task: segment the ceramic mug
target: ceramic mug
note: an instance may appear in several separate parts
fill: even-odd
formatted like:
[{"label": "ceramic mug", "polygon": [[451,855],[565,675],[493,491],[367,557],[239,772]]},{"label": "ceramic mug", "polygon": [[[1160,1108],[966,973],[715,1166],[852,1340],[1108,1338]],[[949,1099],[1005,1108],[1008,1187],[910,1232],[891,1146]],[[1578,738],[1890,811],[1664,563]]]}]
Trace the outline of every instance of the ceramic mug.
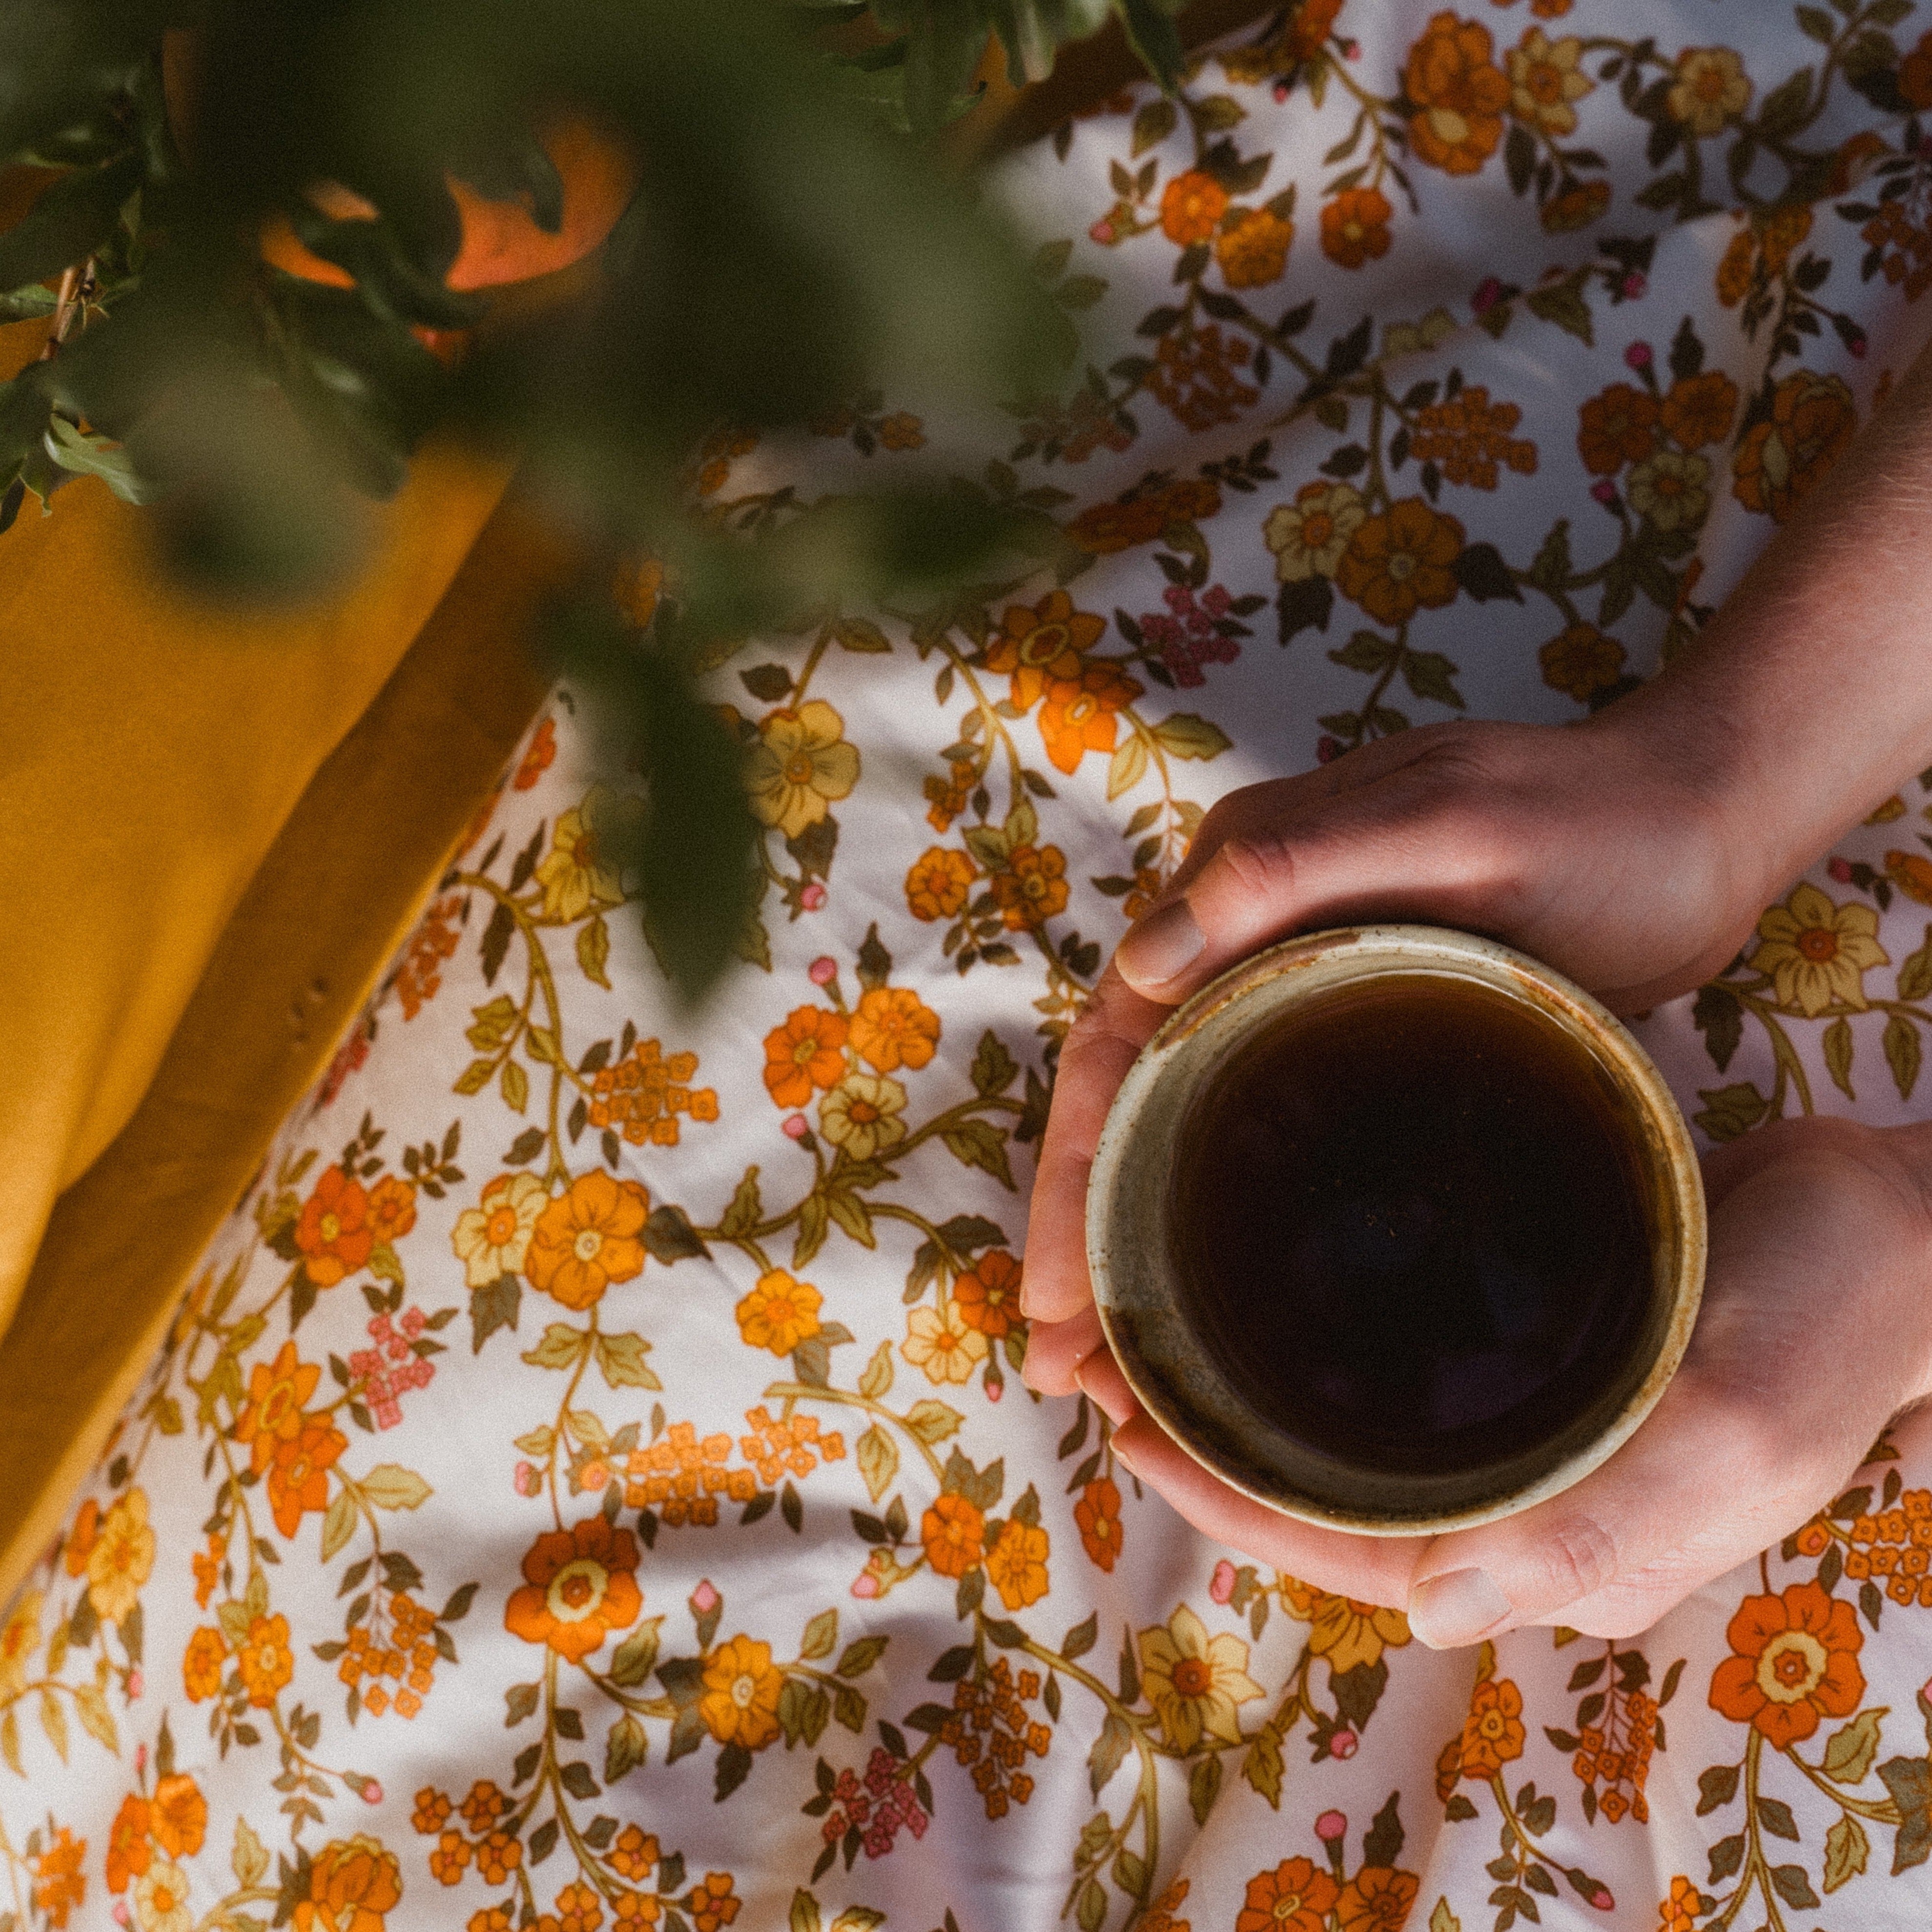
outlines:
[{"label": "ceramic mug", "polygon": [[[1247,959],[1203,989],[1169,1017],[1132,1064],[1107,1116],[1090,1174],[1085,1242],[1096,1299],[1108,1342],[1145,1412],[1190,1454],[1238,1491],[1297,1518],[1360,1534],[1389,1535],[1438,1533],[1492,1521],[1554,1496],[1603,1462],[1633,1433],[1658,1400],[1684,1353],[1700,1300],[1706,1259],[1706,1212],[1698,1158],[1680,1109],[1652,1063],[1630,1034],[1598,1002],[1546,966],[1502,944],[1447,928],[1385,924],[1328,930],[1297,938]],[[1618,1376],[1587,1408],[1547,1438],[1480,1468],[1398,1474],[1352,1464],[1295,1439],[1261,1416],[1239,1394],[1186,1302],[1171,1259],[1174,1175],[1192,1104],[1244,1046],[1298,1006],[1387,976],[1450,977],[1532,1009],[1581,1046],[1614,1088],[1628,1132],[1653,1264],[1635,1342]]]}]

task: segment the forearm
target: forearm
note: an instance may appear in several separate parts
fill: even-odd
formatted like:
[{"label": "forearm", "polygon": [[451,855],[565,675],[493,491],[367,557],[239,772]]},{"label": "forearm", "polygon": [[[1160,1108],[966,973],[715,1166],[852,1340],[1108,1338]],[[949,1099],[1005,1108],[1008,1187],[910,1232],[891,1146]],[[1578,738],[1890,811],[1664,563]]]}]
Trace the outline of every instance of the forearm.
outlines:
[{"label": "forearm", "polygon": [[1782,528],[1703,634],[1650,684],[1592,722],[1612,734],[1629,733],[1662,748],[1681,770],[1696,772],[1731,832],[1762,866],[1762,891],[1775,892],[1912,775],[1932,764],[1932,350],[1922,354],[1837,466]]}]

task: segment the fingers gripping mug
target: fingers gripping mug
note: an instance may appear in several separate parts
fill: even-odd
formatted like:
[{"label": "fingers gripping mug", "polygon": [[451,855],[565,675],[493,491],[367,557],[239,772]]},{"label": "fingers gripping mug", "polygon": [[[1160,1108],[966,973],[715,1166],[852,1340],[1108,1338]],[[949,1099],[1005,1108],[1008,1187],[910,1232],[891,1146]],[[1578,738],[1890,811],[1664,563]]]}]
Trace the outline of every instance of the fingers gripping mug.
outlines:
[{"label": "fingers gripping mug", "polygon": [[1190,1454],[1238,1491],[1300,1519],[1370,1535],[1440,1532],[1495,1520],[1555,1495],[1607,1459],[1653,1408],[1684,1352],[1702,1294],[1706,1244],[1704,1195],[1694,1146],[1671,1094],[1637,1042],[1598,1002],[1545,966],[1500,944],[1447,928],[1391,924],[1336,929],[1294,938],[1235,967],[1176,1011],[1135,1061],[1107,1117],[1089,1183],[1088,1260],[1106,1338],[1146,1412]]}]

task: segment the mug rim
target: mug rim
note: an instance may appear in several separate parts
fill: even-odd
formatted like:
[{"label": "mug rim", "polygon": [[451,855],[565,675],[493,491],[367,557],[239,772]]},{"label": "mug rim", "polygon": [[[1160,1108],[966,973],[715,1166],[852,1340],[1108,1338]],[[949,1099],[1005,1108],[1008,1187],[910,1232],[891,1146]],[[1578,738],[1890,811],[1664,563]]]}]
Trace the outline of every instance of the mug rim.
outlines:
[{"label": "mug rim", "polygon": [[[1107,1114],[1090,1173],[1084,1216],[1087,1259],[1104,1337],[1142,1409],[1192,1458],[1238,1492],[1282,1514],[1324,1527],[1380,1536],[1442,1533],[1500,1520],[1562,1492],[1608,1460],[1650,1414],[1682,1361],[1701,1301],[1707,1250],[1706,1202],[1698,1156],[1680,1107],[1652,1061],[1630,1032],[1593,998],[1544,963],[1499,941],[1442,926],[1383,923],[1330,928],[1294,937],[1247,958],[1216,978],[1171,1014],[1134,1060]],[[1341,988],[1388,976],[1442,977],[1475,983],[1544,1013],[1605,1064],[1636,1115],[1653,1230],[1655,1354],[1604,1424],[1490,1496],[1413,1508],[1322,1497],[1266,1466],[1265,1445],[1287,1442],[1244,1405],[1198,1330],[1180,1315],[1166,1252],[1166,1169],[1158,1157],[1178,1140],[1186,1104],[1239,1045],[1293,1007]],[[1364,1487],[1399,1488],[1404,1479],[1362,1477]],[[1176,1090],[1178,1064],[1193,1065]]]}]

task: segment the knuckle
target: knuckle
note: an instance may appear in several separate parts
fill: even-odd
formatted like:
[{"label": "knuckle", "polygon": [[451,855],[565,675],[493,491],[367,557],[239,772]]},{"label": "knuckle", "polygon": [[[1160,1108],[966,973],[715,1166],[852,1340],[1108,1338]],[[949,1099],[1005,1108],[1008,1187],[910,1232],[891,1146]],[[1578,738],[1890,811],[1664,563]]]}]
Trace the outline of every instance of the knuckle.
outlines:
[{"label": "knuckle", "polygon": [[1214,862],[1232,886],[1244,896],[1268,899],[1292,896],[1296,862],[1288,839],[1278,834],[1252,828],[1228,838],[1217,851]]},{"label": "knuckle", "polygon": [[1553,1604],[1568,1604],[1599,1594],[1617,1574],[1618,1554],[1614,1539],[1595,1518],[1573,1511],[1559,1518],[1545,1536],[1540,1555]]}]

